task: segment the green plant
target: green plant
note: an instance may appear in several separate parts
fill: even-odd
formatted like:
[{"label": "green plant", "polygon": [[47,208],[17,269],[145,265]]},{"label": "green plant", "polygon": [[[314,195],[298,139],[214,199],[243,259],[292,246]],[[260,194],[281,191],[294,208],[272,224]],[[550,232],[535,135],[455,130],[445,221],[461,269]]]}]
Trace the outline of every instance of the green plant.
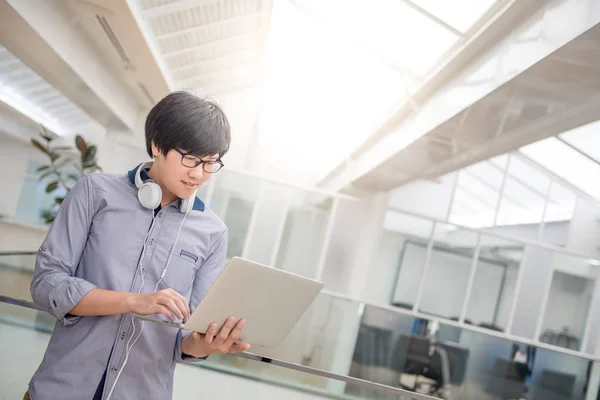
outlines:
[{"label": "green plant", "polygon": [[54,197],[54,202],[51,207],[40,210],[40,217],[47,223],[52,223],[65,196],[70,191],[72,187],[83,175],[102,170],[97,163],[96,152],[97,154],[97,147],[85,141],[80,135],[76,135],[75,140],[75,150],[70,146],[52,146],[53,137],[49,135],[46,129],[43,126],[40,135],[43,140],[30,139],[33,146],[49,158],[49,163],[41,166],[35,171],[40,174],[39,181],[50,178],[46,186],[45,191],[50,194],[61,190],[65,195]]}]

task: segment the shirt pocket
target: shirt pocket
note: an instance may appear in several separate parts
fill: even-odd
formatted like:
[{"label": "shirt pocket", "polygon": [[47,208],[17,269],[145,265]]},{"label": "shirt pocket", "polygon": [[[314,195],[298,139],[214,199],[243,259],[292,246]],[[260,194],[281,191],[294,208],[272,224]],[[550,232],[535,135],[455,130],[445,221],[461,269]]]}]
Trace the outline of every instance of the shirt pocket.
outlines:
[{"label": "shirt pocket", "polygon": [[195,263],[193,259],[186,255],[181,255],[178,253],[173,253],[168,267],[164,277],[163,278],[163,282],[166,287],[173,289],[182,295],[187,296],[191,288],[194,281],[195,275],[199,267]]}]

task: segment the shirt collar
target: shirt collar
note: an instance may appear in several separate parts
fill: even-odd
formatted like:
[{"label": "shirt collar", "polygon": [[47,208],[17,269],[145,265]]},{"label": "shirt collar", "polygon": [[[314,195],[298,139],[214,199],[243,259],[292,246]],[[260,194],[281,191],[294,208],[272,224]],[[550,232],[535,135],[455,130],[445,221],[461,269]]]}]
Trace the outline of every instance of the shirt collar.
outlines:
[{"label": "shirt collar", "polygon": [[[205,208],[205,203],[196,196],[194,200],[193,210],[200,211],[204,212]],[[140,164],[133,169],[128,171],[128,177],[131,184],[135,186],[135,175],[137,171],[143,164]],[[147,173],[148,169],[145,169],[140,172],[140,176],[143,182],[150,179]]]}]

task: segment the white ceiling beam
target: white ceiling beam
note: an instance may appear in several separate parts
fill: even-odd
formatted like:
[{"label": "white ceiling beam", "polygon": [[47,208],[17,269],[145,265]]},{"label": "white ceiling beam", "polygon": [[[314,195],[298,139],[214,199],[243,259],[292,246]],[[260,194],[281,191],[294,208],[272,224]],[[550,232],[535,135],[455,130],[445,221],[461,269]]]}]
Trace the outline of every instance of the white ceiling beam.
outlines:
[{"label": "white ceiling beam", "polygon": [[[444,95],[454,90],[462,88],[469,75],[477,73],[483,61],[505,56],[506,52],[518,39],[518,35],[506,35],[506,32],[529,27],[541,22],[545,14],[537,12],[546,4],[543,0],[535,0],[524,2],[511,0],[498,9],[498,13],[478,26],[478,30],[464,40],[464,44],[438,65],[425,77],[423,84],[413,95],[416,101],[423,105],[418,113],[410,113],[410,103],[402,104],[385,119],[349,156],[354,161],[349,165],[339,165],[323,178],[317,185],[328,190],[342,190],[377,168],[385,168],[382,164],[402,151],[412,143],[427,134],[434,128],[445,122],[489,93],[495,87],[466,92],[466,96],[459,96],[451,102]],[[504,62],[503,70],[521,73],[531,66],[529,58],[512,58],[510,66]],[[495,76],[494,84],[497,89],[515,75],[504,74],[500,77]],[[586,8],[594,0],[586,0],[579,7]],[[553,50],[546,47],[545,54],[538,54],[540,59]],[[567,34],[573,36],[573,32]],[[587,29],[582,26],[581,30]]]},{"label": "white ceiling beam", "polygon": [[169,39],[175,37],[181,36],[186,34],[205,31],[215,27],[219,27],[225,24],[233,24],[247,21],[249,19],[260,17],[265,11],[258,11],[239,16],[227,18],[212,22],[180,30],[175,31],[160,35],[157,35],[156,38],[159,41]]},{"label": "white ceiling beam", "polygon": [[149,18],[153,18],[160,17],[165,15],[188,10],[194,8],[208,5],[222,2],[218,0],[182,0],[184,1],[175,2],[144,10],[143,13],[145,17]]},{"label": "white ceiling beam", "polygon": [[211,57],[206,58],[198,62],[177,67],[172,68],[171,71],[174,74],[183,71],[203,66],[203,65],[211,63],[217,60],[228,59],[232,59],[235,61],[236,57],[239,61],[239,54],[246,52],[246,53],[250,52],[254,56],[254,47],[249,47],[222,55]]},{"label": "white ceiling beam", "polygon": [[9,0],[1,0],[0,5],[0,37],[4,46],[43,79],[91,116],[103,125],[113,124],[123,126],[132,126],[139,111],[137,103],[131,94],[108,66],[102,56],[90,42],[73,19],[66,2],[55,0],[47,0],[40,2]]},{"label": "white ceiling beam", "polygon": [[257,37],[255,33],[248,34],[247,32],[243,34],[235,35],[212,41],[198,45],[170,52],[166,52],[162,54],[166,58],[170,58],[184,54],[192,52],[201,51],[211,47],[219,45],[233,41],[238,40]]},{"label": "white ceiling beam", "polygon": [[218,76],[224,73],[231,74],[230,70],[242,69],[251,67],[256,65],[256,63],[243,63],[241,64],[233,65],[229,67],[220,69],[210,73],[195,76],[191,78],[183,80],[178,82],[178,86],[182,87],[186,87],[193,86],[192,84],[197,82],[201,82],[201,81],[213,76]]},{"label": "white ceiling beam", "polygon": [[203,91],[205,96],[215,96],[220,95],[227,94],[254,87],[258,85],[260,81],[253,80],[245,82],[244,81],[231,83],[230,82],[216,86],[205,88],[196,88],[199,90]]}]

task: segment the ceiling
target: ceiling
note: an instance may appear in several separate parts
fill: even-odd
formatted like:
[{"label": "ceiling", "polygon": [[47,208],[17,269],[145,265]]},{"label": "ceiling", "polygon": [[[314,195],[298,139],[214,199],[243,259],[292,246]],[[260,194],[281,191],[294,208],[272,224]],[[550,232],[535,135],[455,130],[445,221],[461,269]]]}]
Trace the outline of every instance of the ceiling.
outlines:
[{"label": "ceiling", "polygon": [[[402,150],[356,180],[353,184],[353,188],[365,191],[372,191],[392,189],[414,179],[430,179],[555,135],[600,119],[600,25],[596,25],[460,112],[411,143]],[[491,74],[487,79],[494,81],[494,67],[490,66]],[[555,157],[555,153],[546,152],[546,157]],[[545,150],[551,150],[546,143]],[[461,90],[469,90],[468,85]],[[583,146],[583,142],[578,142],[578,146]]]},{"label": "ceiling", "polygon": [[[435,0],[329,0],[48,0],[39,4],[9,0],[0,0],[1,10],[12,11],[11,18],[0,22],[11,29],[1,30],[0,73],[3,101],[33,120],[49,126],[54,132],[67,134],[84,129],[119,129],[133,132],[130,142],[143,146],[143,118],[150,107],[171,90],[186,89],[214,98],[223,106],[232,123],[233,142],[226,164],[234,168],[309,187],[356,159],[372,145],[385,143],[384,132],[419,114],[427,100],[477,59],[485,58],[496,41],[502,39],[539,0],[526,3],[510,0],[457,0],[449,3]],[[598,91],[597,32],[594,28],[515,77],[435,126],[400,152],[353,178],[343,189],[361,193],[392,189],[414,179],[436,177],[562,131],[530,134],[525,128],[569,114]],[[496,79],[492,63],[471,76],[473,87]],[[519,40],[539,40],[540,33],[534,30],[523,33]],[[34,41],[33,30],[49,47]],[[510,57],[524,56],[517,48]],[[592,113],[578,123],[591,122]],[[573,142],[570,150],[583,144]],[[27,40],[19,40],[18,30]]]},{"label": "ceiling", "polygon": [[48,130],[58,135],[65,135],[74,134],[80,131],[95,130],[102,129],[98,123],[19,59],[0,44],[0,100],[6,113],[14,116],[15,110],[32,120],[44,125]]},{"label": "ceiling", "polygon": [[263,0],[178,1],[170,0],[138,0],[144,24],[149,28],[151,38],[155,43],[159,55],[164,61],[165,68],[173,87],[179,89],[190,89],[204,95],[213,96],[253,86],[259,82],[263,63],[271,9],[271,1]]}]

